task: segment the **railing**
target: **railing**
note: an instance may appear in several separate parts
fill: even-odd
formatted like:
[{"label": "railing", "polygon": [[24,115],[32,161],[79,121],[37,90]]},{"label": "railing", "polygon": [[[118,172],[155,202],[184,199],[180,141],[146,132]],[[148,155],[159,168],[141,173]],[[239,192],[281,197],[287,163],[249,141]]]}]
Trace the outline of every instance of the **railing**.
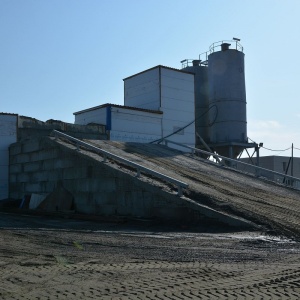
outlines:
[{"label": "railing", "polygon": [[219,47],[224,43],[231,43],[229,44],[235,43],[235,49],[241,52],[243,52],[243,48],[241,44],[240,44],[238,40],[221,40],[223,41],[216,42],[211,45],[209,49],[210,54],[211,53],[215,52],[215,48]]},{"label": "railing", "polygon": [[[208,157],[218,158],[221,159],[222,166],[226,165],[228,167],[233,168],[245,173],[249,173],[261,178],[265,178],[274,182],[295,188],[296,189],[300,190],[300,179],[298,178],[281,173],[267,169],[254,165],[249,164],[238,160],[225,157],[220,155],[196,148],[182,144],[165,139],[161,140],[168,146],[168,144],[173,144],[180,147],[185,148],[190,150],[192,154],[199,153],[203,154]],[[210,161],[211,163],[221,165],[216,162]]]},{"label": "railing", "polygon": [[78,151],[80,151],[80,146],[93,151],[103,156],[103,162],[106,162],[107,158],[120,162],[130,167],[135,168],[137,173],[135,177],[140,177],[141,172],[152,175],[165,181],[173,184],[177,186],[178,190],[178,196],[182,196],[182,189],[188,187],[188,184],[185,183],[174,178],[170,177],[158,172],[126,159],[102,149],[68,135],[63,133],[56,130],[53,130],[51,134],[56,138],[61,137],[75,143]]},{"label": "railing", "polygon": [[[199,55],[198,60],[198,65],[207,66],[208,64],[208,59],[209,51],[205,52],[204,52],[200,54]],[[181,61],[182,67],[183,68],[190,67],[188,66],[193,66],[195,61],[197,61],[196,59],[185,59]]]},{"label": "railing", "polygon": [[[235,40],[224,40],[217,42],[213,43],[209,48],[209,51],[204,52],[200,54],[199,55],[198,62],[199,60],[199,65],[207,66],[208,64],[208,58],[209,54],[214,53],[216,48],[221,47],[222,44],[225,43],[235,44],[235,49],[241,52],[243,52],[243,46],[240,44],[238,39],[233,39]],[[194,59],[185,59],[181,61],[182,67],[183,68],[190,67],[188,66],[193,66],[193,62],[197,60]]]}]

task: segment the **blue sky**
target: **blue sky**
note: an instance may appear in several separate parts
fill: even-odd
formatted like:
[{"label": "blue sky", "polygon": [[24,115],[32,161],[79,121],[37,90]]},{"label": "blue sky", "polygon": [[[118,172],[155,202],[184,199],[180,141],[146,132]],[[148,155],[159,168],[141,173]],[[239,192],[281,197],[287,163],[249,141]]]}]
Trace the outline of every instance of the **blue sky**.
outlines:
[{"label": "blue sky", "polygon": [[[73,112],[105,103],[123,104],[123,78],[160,64],[176,68],[181,68],[180,60],[187,58],[197,58],[198,54],[207,51],[212,42],[239,37],[244,48],[247,97],[248,136],[258,142],[264,142],[264,146],[273,149],[287,149],[294,143],[295,147],[300,148],[300,101],[299,97],[300,77],[300,38],[300,0],[238,0],[209,0],[205,1],[195,0],[49,0],[0,0],[0,112],[16,113],[42,120],[55,119],[73,123],[74,119]],[[290,155],[290,150],[282,153],[264,150],[263,155]],[[300,151],[295,148],[295,155],[300,156]]]}]

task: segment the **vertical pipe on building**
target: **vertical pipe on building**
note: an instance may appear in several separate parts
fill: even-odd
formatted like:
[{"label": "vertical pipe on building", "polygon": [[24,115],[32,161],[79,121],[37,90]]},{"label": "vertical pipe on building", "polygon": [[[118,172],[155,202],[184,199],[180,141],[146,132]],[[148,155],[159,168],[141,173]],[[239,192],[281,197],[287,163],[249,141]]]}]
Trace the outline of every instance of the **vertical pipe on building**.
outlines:
[{"label": "vertical pipe on building", "polygon": [[[160,105],[159,109],[161,112],[162,102],[161,98],[162,94],[162,90],[161,77],[161,68],[159,65],[159,105]],[[163,123],[163,116],[161,119],[161,138],[165,137],[164,136]]]},{"label": "vertical pipe on building", "polygon": [[291,167],[291,176],[293,176],[293,142],[292,144],[292,154]]},{"label": "vertical pipe on building", "polygon": [[161,77],[161,67],[159,67],[159,95],[160,107],[161,109],[162,103],[161,98],[162,92]]},{"label": "vertical pipe on building", "polygon": [[[260,147],[258,146],[255,148],[257,157],[256,156],[256,161],[258,168],[260,165],[260,159],[259,161],[260,157],[259,149]],[[260,175],[260,170],[258,169],[256,169],[256,176],[259,177]]]},{"label": "vertical pipe on building", "polygon": [[108,105],[106,108],[106,130],[110,131],[112,127],[111,111],[111,105]]}]

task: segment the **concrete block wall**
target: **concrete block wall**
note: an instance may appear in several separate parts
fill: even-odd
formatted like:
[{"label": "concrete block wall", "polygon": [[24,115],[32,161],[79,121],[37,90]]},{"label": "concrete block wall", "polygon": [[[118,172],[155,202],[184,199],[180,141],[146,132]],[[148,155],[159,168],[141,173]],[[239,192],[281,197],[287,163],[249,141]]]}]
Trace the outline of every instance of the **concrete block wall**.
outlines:
[{"label": "concrete block wall", "polygon": [[58,130],[64,132],[73,136],[80,139],[84,138],[87,139],[100,139],[105,140],[107,139],[106,126],[99,124],[92,124],[82,125],[67,123],[61,121],[55,120],[49,120],[45,122],[33,118],[22,116],[18,116],[18,141],[19,141],[33,137],[48,136],[54,130]]},{"label": "concrete block wall", "polygon": [[190,220],[191,210],[186,204],[184,200],[173,194],[167,192],[158,187],[142,181],[135,177],[119,169],[113,168],[108,164],[85,155],[81,152],[67,148],[48,137],[43,137],[13,144],[10,148],[10,198],[19,199],[26,195],[33,194],[52,194],[60,181],[64,188],[71,192],[74,198],[75,210],[81,213],[105,215],[125,215],[148,218],[154,217],[166,219],[179,220],[185,219]]}]

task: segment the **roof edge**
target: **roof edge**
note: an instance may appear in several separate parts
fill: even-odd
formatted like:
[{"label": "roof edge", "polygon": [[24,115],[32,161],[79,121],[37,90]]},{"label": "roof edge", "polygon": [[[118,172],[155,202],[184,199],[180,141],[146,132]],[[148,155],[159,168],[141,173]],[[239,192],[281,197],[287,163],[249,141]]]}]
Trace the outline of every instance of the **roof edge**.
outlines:
[{"label": "roof edge", "polygon": [[131,78],[147,72],[153,70],[157,68],[162,68],[171,70],[183,73],[191,74],[192,75],[196,75],[192,72],[186,71],[179,69],[174,68],[161,65],[156,65],[158,66],[153,67],[137,73],[133,75],[127,77],[122,80],[124,81]]},{"label": "roof edge", "polygon": [[92,111],[92,110],[104,108],[109,106],[113,107],[129,109],[134,110],[146,112],[158,114],[163,114],[163,112],[158,110],[154,110],[146,109],[135,107],[120,105],[108,103],[107,103],[100,105],[76,112],[73,113],[73,115],[77,115],[85,112]]},{"label": "roof edge", "polygon": [[19,114],[14,113],[10,113],[0,112],[0,115],[6,115],[15,116],[19,116]]}]

